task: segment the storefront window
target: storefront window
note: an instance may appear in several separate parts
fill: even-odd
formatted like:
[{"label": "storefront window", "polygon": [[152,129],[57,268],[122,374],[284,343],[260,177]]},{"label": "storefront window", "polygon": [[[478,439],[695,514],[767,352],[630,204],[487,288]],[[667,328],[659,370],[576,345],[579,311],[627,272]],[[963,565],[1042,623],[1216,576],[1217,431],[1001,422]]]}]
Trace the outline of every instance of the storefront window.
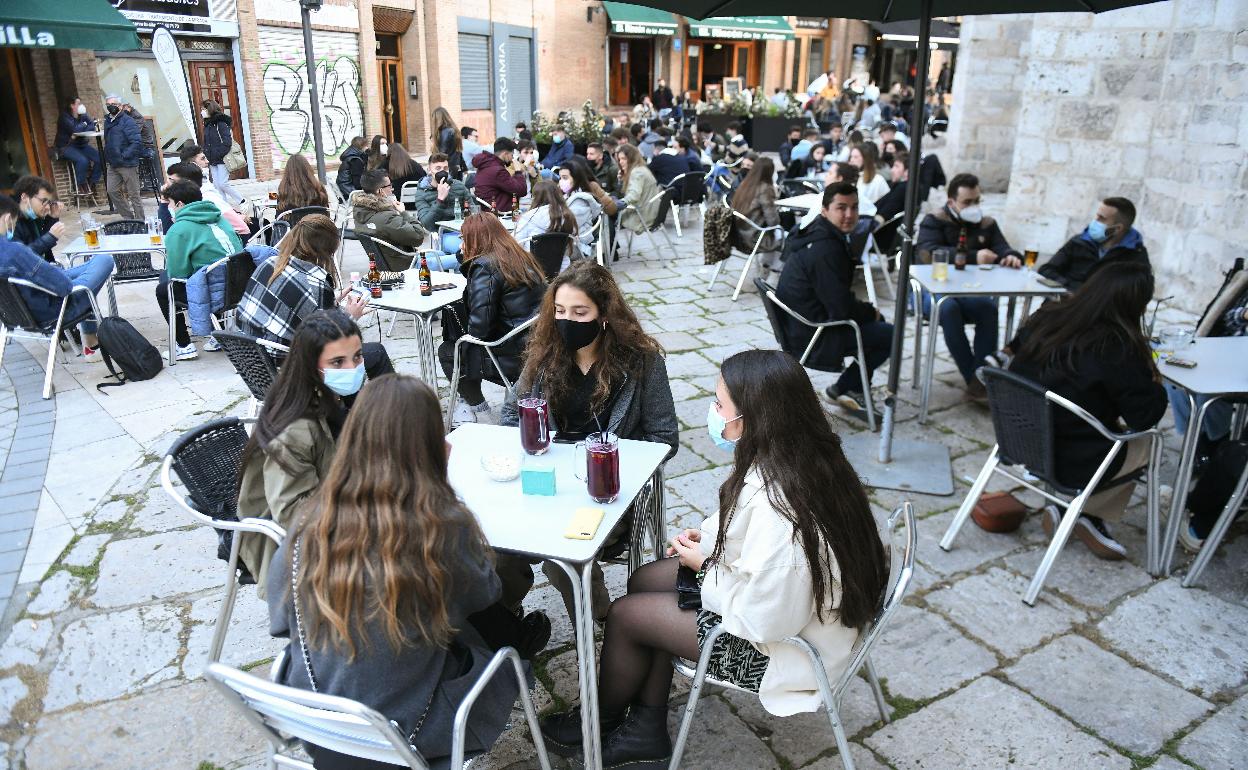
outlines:
[{"label": "storefront window", "polygon": [[[172,139],[178,140],[171,146],[175,148],[188,138],[194,140],[188,133],[188,129],[171,91],[155,59],[115,57],[102,57],[98,59],[97,72],[101,88],[105,94],[114,93],[134,106],[144,117],[153,119],[159,142],[162,146]],[[103,112],[103,105],[91,105],[87,108],[93,112]]]}]

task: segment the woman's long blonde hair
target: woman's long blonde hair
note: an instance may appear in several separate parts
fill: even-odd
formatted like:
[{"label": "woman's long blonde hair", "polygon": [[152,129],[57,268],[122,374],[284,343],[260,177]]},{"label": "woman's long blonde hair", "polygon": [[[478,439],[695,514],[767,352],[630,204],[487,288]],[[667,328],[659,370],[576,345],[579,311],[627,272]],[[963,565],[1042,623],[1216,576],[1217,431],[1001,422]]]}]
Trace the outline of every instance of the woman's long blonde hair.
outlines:
[{"label": "woman's long blonde hair", "polygon": [[627,191],[628,183],[633,171],[639,167],[645,167],[646,163],[638,148],[630,144],[625,144],[621,143],[616,150],[617,159],[617,164],[619,155],[624,155],[627,161],[627,169],[622,173],[621,180],[621,190]]},{"label": "woman's long blonde hair", "polygon": [[446,648],[456,631],[449,621],[448,597],[465,586],[453,586],[454,564],[468,560],[484,562],[491,558],[478,524],[451,487],[447,473],[448,460],[438,397],[428,385],[410,376],[390,374],[369,382],[362,391],[343,428],[333,463],[317,494],[305,503],[297,531],[291,534],[299,544],[298,593],[309,645],[323,650],[330,647],[354,659],[358,642],[368,645],[367,627],[378,623],[394,651],[419,642]]},{"label": "woman's long blonde hair", "polygon": [[301,218],[288,234],[284,236],[278,245],[278,252],[269,285],[284,271],[292,257],[307,261],[324,269],[333,286],[338,287],[340,283],[335,256],[340,240],[339,231],[331,218],[323,214],[308,214]]}]

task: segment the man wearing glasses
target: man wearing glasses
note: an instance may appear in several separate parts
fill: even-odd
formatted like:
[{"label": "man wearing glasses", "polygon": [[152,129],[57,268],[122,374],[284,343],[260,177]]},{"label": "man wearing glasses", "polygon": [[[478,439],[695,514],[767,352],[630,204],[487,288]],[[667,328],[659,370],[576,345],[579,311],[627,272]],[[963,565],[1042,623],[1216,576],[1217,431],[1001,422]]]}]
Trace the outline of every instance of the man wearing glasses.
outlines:
[{"label": "man wearing glasses", "polygon": [[58,205],[54,189],[49,181],[38,176],[26,175],[18,179],[14,186],[13,197],[18,201],[21,215],[15,224],[13,239],[24,244],[46,261],[54,263],[53,249],[66,228],[55,215]]},{"label": "man wearing glasses", "polygon": [[[427,232],[420,222],[416,211],[408,212],[394,194],[394,187],[385,169],[378,168],[364,173],[360,179],[362,192],[355,194],[353,214],[356,235],[365,235],[385,241],[407,252],[413,252],[425,243]],[[379,265],[380,269],[401,270],[409,268],[411,260],[383,249],[383,256],[388,265]]]}]

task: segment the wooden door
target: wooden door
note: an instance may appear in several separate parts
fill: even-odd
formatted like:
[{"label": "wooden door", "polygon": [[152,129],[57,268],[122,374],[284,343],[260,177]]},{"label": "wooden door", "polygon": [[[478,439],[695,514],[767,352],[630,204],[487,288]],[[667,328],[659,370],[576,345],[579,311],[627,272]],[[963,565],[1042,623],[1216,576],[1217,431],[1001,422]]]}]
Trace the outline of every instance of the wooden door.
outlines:
[{"label": "wooden door", "polygon": [[406,148],[405,122],[402,65],[399,59],[378,59],[380,75],[383,133],[390,142],[403,144]]},{"label": "wooden door", "polygon": [[612,38],[610,42],[611,59],[610,64],[610,103],[614,105],[631,105],[630,94],[630,54],[635,53],[629,49],[631,40]]},{"label": "wooden door", "polygon": [[[188,64],[193,112],[199,138],[203,138],[203,120],[200,113],[202,101],[211,99],[219,103],[232,119],[232,130],[234,139],[246,150],[242,128],[242,117],[240,111],[232,62],[202,61],[189,61]],[[249,170],[245,168],[231,174],[231,178],[246,178]]]},{"label": "wooden door", "polygon": [[685,69],[686,77],[685,90],[691,91],[699,99],[705,98],[702,92],[702,76],[703,44],[698,41],[692,40],[687,42],[686,49]]}]

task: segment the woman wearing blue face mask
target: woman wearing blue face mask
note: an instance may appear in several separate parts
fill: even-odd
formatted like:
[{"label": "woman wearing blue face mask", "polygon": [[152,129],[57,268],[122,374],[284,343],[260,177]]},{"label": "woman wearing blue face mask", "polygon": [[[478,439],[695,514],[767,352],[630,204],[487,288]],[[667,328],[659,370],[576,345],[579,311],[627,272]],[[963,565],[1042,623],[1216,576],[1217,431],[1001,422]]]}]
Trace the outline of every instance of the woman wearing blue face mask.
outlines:
[{"label": "woman wearing blue face mask", "polygon": [[[677,421],[661,345],[646,333],[625,300],[610,271],[594,262],[577,260],[556,277],[545,294],[527,346],[525,366],[515,388],[519,398],[535,396],[548,400],[550,427],[553,432],[576,435],[605,430],[621,438],[663,443],[671,447],[668,459],[679,449]],[[600,570],[595,567],[593,595],[596,619],[604,617],[610,600]],[[629,541],[626,527],[609,537],[602,553],[609,558],[623,552]],[[570,607],[570,586],[563,571],[557,567],[544,570]],[[516,395],[511,394],[502,408],[501,425],[518,426]],[[621,521],[632,521],[627,514]]]},{"label": "woman wearing blue face mask", "polygon": [[[302,322],[259,415],[243,455],[239,489],[238,516],[271,519],[284,528],[290,527],[299,504],[319,488],[333,458],[336,442],[349,407],[366,379],[361,333],[355,322],[340,310],[311,312]],[[275,546],[267,537],[243,533],[239,554],[247,570],[256,578],[259,595],[264,598],[265,578]]]},{"label": "woman wearing blue face mask", "polygon": [[[696,661],[708,631],[721,623],[726,632],[714,642],[709,674],[758,693],[764,709],[778,716],[817,711],[821,703],[811,684],[809,659],[797,648],[779,642],[798,634],[818,649],[832,682],[842,673],[861,627],[870,620],[887,581],[888,566],[864,488],[846,458],[802,366],[783,352],[750,350],[725,360],[707,419],[714,443],[735,453],[732,471],[719,490],[719,513],[673,539],[666,558],[639,568],[630,578],[628,595],[610,605],[598,678],[604,768],[666,768],[672,749],[667,727],[667,702],[671,683],[673,654]],[[568,756],[580,750],[580,714],[576,710],[544,719],[542,729],[550,749]],[[694,571],[701,586],[701,610],[680,609],[676,590],[677,570],[681,565]]]}]

